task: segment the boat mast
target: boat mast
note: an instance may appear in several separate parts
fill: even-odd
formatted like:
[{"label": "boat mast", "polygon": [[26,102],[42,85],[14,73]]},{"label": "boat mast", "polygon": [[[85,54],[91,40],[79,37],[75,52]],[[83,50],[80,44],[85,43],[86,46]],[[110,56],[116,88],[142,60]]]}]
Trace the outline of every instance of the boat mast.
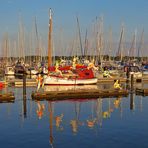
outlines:
[{"label": "boat mast", "polygon": [[[143,28],[142,32],[139,45],[138,49],[137,53],[138,51],[137,55],[139,59],[139,60],[143,61],[142,48],[143,50],[144,40],[144,30]],[[140,57],[140,53],[141,55],[141,60]]]},{"label": "boat mast", "polygon": [[122,61],[123,55],[123,40],[124,32],[124,28],[122,24],[122,26],[120,36],[119,44],[118,49],[117,55],[120,61]]},{"label": "boat mast", "polygon": [[131,47],[129,51],[129,57],[131,61],[133,57],[134,60],[135,59],[135,55],[136,47],[136,35],[137,31],[135,30],[133,37],[132,43]]},{"label": "boat mast", "polygon": [[[52,65],[52,38],[51,35],[52,35],[52,14],[51,14],[51,7],[49,11],[49,33],[48,33],[48,68]],[[48,69],[49,70],[49,69]],[[49,72],[49,71],[48,72]]]},{"label": "boat mast", "polygon": [[77,16],[77,22],[79,34],[79,39],[81,52],[81,56],[83,57],[84,56],[82,44],[81,37],[81,33],[80,29],[79,20]]}]

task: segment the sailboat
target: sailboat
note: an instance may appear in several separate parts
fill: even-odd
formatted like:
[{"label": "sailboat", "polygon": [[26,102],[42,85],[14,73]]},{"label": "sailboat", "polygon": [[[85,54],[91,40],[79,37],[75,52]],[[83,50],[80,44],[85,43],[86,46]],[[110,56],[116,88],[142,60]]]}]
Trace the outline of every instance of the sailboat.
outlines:
[{"label": "sailboat", "polygon": [[50,17],[49,22],[49,28],[48,45],[48,75],[44,77],[44,85],[75,85],[92,84],[96,84],[97,82],[97,78],[94,76],[92,68],[82,65],[80,65],[76,64],[76,59],[74,56],[73,60],[73,64],[69,66],[60,67],[58,63],[55,64],[57,65],[53,67],[51,66],[52,64],[52,12],[50,8],[50,12],[49,17]]}]

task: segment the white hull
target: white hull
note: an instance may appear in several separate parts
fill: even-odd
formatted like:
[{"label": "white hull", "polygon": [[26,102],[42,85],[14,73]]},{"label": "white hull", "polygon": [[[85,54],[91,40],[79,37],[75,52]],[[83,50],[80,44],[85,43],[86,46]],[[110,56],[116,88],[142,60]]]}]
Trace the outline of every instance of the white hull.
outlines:
[{"label": "white hull", "polygon": [[98,86],[96,85],[72,85],[64,87],[61,85],[57,85],[53,86],[45,85],[44,88],[45,93],[47,90],[47,92],[50,91],[61,91],[76,90],[90,90],[88,91],[93,90],[99,89],[98,88]]},{"label": "white hull", "polygon": [[44,85],[81,85],[96,84],[97,82],[97,78],[85,79],[71,79],[64,77],[66,78],[61,78],[53,76],[48,76],[44,78]]},{"label": "white hull", "polygon": [[134,74],[133,75],[135,79],[139,79],[142,78],[142,72],[130,72],[130,75]]},{"label": "white hull", "polygon": [[5,75],[9,76],[13,76],[14,75],[14,71],[13,67],[9,66],[6,66],[5,71]]}]

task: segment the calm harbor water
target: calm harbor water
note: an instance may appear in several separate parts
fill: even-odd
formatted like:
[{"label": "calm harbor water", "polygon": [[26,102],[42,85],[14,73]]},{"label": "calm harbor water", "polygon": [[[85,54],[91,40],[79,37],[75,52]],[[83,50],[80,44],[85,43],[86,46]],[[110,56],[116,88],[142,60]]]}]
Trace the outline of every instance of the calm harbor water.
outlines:
[{"label": "calm harbor water", "polygon": [[129,95],[128,97],[118,98],[98,98],[73,100],[55,101],[52,102],[48,101],[33,101],[31,98],[31,93],[37,88],[33,87],[27,87],[27,93],[26,100],[23,100],[23,95],[22,97],[23,89],[21,88],[17,88],[13,87],[4,89],[3,91],[13,91],[15,94],[15,98],[16,98],[14,103],[0,103],[0,110],[1,113],[0,118],[0,129],[1,133],[0,140],[0,148],[30,148],[34,147],[38,148],[48,148],[52,147],[59,148],[73,148],[77,147],[84,148],[99,148],[97,147],[105,148],[110,147],[114,148],[118,147],[123,148],[127,147],[132,148],[148,148],[147,136],[148,138],[148,97],[137,96],[134,94]]}]

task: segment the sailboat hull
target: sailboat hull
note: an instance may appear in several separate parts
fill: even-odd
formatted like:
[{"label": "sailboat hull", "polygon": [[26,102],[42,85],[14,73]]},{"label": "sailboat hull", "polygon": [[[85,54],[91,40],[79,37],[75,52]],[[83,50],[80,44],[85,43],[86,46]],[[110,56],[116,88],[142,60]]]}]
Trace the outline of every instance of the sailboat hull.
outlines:
[{"label": "sailboat hull", "polygon": [[77,79],[73,79],[62,77],[63,78],[58,77],[54,76],[56,77],[52,76],[46,76],[48,77],[44,78],[44,85],[83,85],[96,84],[97,82],[97,78],[83,79],[79,79],[75,78]]}]

